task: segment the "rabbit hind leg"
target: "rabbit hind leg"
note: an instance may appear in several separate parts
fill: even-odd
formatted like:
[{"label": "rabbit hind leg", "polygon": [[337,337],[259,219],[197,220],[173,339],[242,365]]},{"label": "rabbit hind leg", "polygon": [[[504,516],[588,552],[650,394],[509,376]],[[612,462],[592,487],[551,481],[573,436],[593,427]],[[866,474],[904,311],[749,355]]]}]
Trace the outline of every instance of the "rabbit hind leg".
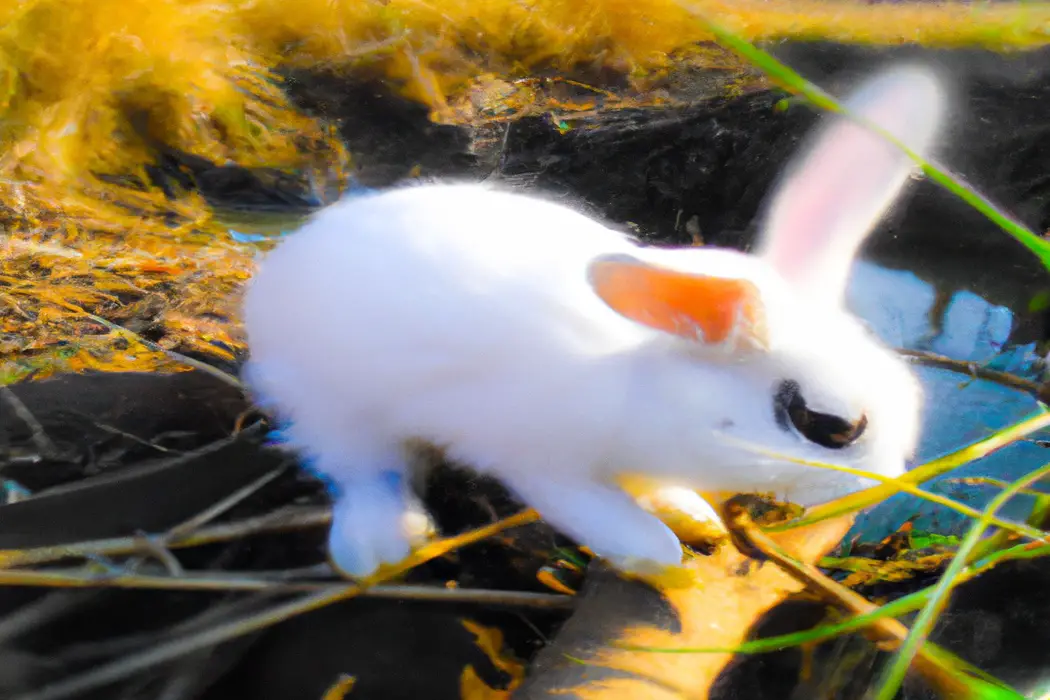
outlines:
[{"label": "rabbit hind leg", "polygon": [[413,501],[408,492],[405,464],[399,459],[384,460],[380,469],[375,461],[365,461],[371,468],[367,470],[348,470],[346,465],[363,463],[355,459],[341,458],[342,468],[335,469],[322,463],[317,465],[315,471],[322,474],[339,474],[338,478],[328,480],[333,502],[333,515],[328,540],[329,557],[335,568],[352,577],[358,578],[370,576],[383,564],[396,564],[410,555],[411,544],[406,516]]}]

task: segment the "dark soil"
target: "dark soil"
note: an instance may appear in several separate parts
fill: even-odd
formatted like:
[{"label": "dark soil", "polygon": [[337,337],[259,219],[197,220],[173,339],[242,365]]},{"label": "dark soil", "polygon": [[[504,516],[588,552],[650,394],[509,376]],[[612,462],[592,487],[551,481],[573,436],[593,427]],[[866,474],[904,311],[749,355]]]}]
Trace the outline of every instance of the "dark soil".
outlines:
[{"label": "dark soil", "polygon": [[[747,248],[763,196],[815,116],[804,107],[775,111],[778,94],[753,94],[733,100],[714,99],[690,108],[609,112],[563,133],[541,117],[476,129],[436,126],[419,110],[376,86],[347,86],[325,76],[298,76],[293,85],[304,104],[341,121],[363,183],[374,186],[395,183],[418,164],[424,176],[487,177],[584,200],[599,215],[622,227],[632,223],[653,244],[690,243],[686,223],[693,221],[706,242]],[[35,499],[0,507],[0,550],[165,531],[282,464],[281,455],[263,447],[264,424],[234,434],[234,424],[250,407],[235,389],[208,374],[196,371],[172,375],[111,374],[65,377],[11,388],[50,439],[42,444],[0,395],[0,471],[39,494]],[[555,637],[567,614],[363,599],[331,606],[77,697],[104,700],[250,697],[259,700],[317,700],[342,672],[359,676],[353,699],[459,698],[459,676],[467,663],[496,688],[509,679],[478,651],[461,618],[500,627],[517,654],[527,661],[545,646],[547,662],[571,641]],[[273,594],[0,588],[0,699],[27,700],[51,683],[158,643],[179,631],[231,619],[273,603]],[[944,160],[1037,230],[1050,228],[1050,68],[1050,51],[1039,58],[1008,59],[972,52],[937,55],[958,79],[958,116]],[[1050,286],[1038,263],[1015,242],[930,183],[921,183],[871,246],[870,256],[888,267],[920,264],[919,274],[1018,309],[1028,298],[995,298],[1000,287],[957,270],[986,270],[1030,281],[1029,292]],[[1024,689],[1050,661],[1050,639],[1045,631],[1050,566],[1040,560],[1002,567],[960,588],[934,638],[968,660]],[[801,653],[794,650],[739,659],[724,673],[712,696],[720,699],[861,698],[883,659],[866,641],[849,637],[817,648],[810,681],[800,682]],[[411,580],[458,581],[462,585],[544,592],[534,574],[561,539],[539,524],[415,571]],[[177,551],[181,565],[190,569],[271,570],[314,566],[324,561],[323,526]],[[446,465],[429,476],[425,496],[444,532],[459,532],[514,512],[519,507],[494,483],[477,481]],[[300,186],[273,174],[217,169],[196,162],[197,184],[214,202],[303,207],[316,205]],[[643,587],[618,588],[600,571],[588,579],[580,604],[601,638],[604,619],[654,619],[665,612],[657,593]],[[786,60],[834,90],[892,54],[820,45],[779,47]],[[220,523],[240,520],[290,506],[306,508],[327,502],[320,485],[292,468],[219,518]],[[823,607],[798,600],[773,611],[753,632],[757,637],[804,628],[820,620]],[[546,682],[531,682],[521,697],[539,697],[570,683],[579,666],[545,663]],[[1044,339],[1047,319],[1035,315],[1016,331],[1020,339]],[[917,683],[901,697],[931,697]]]}]

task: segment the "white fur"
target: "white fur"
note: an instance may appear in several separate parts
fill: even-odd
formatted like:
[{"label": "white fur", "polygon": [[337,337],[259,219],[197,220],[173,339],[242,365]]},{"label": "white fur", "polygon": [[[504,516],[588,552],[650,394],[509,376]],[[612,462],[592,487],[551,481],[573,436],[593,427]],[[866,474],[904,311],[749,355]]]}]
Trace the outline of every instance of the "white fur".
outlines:
[{"label": "white fur", "polygon": [[[891,476],[900,474],[917,438],[920,391],[912,372],[843,310],[843,287],[854,252],[912,169],[905,156],[882,150],[877,136],[834,117],[781,186],[758,257],[727,250],[644,248],[566,205],[477,184],[414,185],[345,200],[320,212],[269,255],[249,288],[244,312],[252,358],[245,374],[259,402],[289,421],[288,437],[339,490],[330,542],[332,559],[349,574],[362,575],[409,552],[400,523],[406,491],[388,486],[385,474],[406,469],[405,443],[419,439],[446,448],[451,458],[498,477],[557,528],[615,562],[678,563],[681,549],[668,529],[612,485],[613,476],[634,471],[665,477],[708,491],[772,491],[806,506],[868,485],[854,477],[770,458],[740,445],[741,440],[790,457],[838,463]],[[751,280],[760,288],[770,327],[768,352],[734,356],[648,328],[618,315],[595,294],[587,279],[588,264],[598,255],[617,252],[680,270]],[[922,68],[903,68],[880,76],[859,90],[851,105],[873,120],[922,125],[900,135],[917,151],[927,150],[939,120],[942,93]],[[869,428],[858,442],[841,450],[824,449],[775,424],[773,389],[783,378],[799,381],[810,408],[842,415],[868,414]],[[847,177],[844,164],[865,174]]]}]

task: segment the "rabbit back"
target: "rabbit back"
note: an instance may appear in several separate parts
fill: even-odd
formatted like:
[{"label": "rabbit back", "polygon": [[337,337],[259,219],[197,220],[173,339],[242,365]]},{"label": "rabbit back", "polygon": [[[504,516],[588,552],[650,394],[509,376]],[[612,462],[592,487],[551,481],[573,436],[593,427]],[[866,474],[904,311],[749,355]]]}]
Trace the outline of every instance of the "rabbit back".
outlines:
[{"label": "rabbit back", "polygon": [[269,403],[292,422],[291,438],[318,453],[355,454],[361,468],[369,469],[370,454],[413,436],[458,450],[478,469],[494,466],[536,435],[550,435],[551,406],[566,417],[563,429],[581,437],[567,441],[583,450],[600,449],[600,435],[616,424],[628,389],[607,366],[652,335],[644,328],[623,318],[595,296],[586,280],[586,264],[599,253],[638,253],[639,248],[627,237],[570,208],[551,201],[470,185],[418,185],[346,200],[324,210],[269,255],[249,289],[245,303],[245,319],[252,355],[247,376],[261,403]]}]

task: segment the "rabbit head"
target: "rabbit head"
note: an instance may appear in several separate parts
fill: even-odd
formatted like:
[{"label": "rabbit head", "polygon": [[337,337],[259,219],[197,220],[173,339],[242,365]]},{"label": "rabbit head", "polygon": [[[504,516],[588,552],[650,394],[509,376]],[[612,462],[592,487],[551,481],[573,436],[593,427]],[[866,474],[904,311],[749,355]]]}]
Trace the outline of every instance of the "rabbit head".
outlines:
[{"label": "rabbit head", "polygon": [[[766,208],[754,254],[708,249],[647,251],[644,256],[606,255],[591,262],[590,281],[597,295],[619,313],[665,333],[676,346],[671,363],[653,363],[644,381],[651,391],[681,408],[681,454],[666,464],[707,463],[692,484],[709,492],[767,491],[806,506],[870,485],[872,480],[803,463],[834,464],[892,477],[901,474],[918,441],[922,395],[918,379],[903,360],[880,342],[845,307],[845,289],[852,263],[862,243],[916,169],[908,155],[882,136],[843,115],[829,115],[786,170]],[[846,100],[846,110],[856,118],[874,124],[920,154],[931,150],[946,102],[939,80],[925,68],[906,66],[887,71],[866,82]],[[650,444],[640,454],[659,449]]]}]

